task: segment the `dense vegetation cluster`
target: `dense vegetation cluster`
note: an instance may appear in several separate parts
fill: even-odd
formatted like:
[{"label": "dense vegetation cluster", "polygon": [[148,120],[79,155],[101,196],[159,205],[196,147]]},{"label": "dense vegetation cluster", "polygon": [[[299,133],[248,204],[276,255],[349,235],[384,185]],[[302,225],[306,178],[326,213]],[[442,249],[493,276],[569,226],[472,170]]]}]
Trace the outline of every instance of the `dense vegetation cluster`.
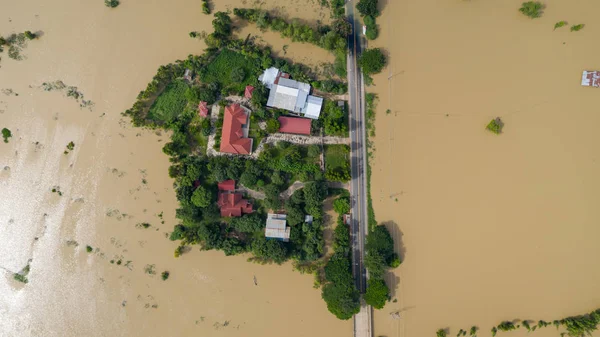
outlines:
[{"label": "dense vegetation cluster", "polygon": [[351,267],[352,263],[350,255],[351,251],[350,234],[349,227],[343,223],[342,215],[350,209],[348,195],[345,193],[334,202],[335,211],[339,212],[337,225],[334,231],[333,240],[334,253],[325,266],[325,284],[322,290],[322,296],[326,303],[329,311],[334,314],[337,318],[345,320],[349,319],[360,310],[360,295],[355,285]]},{"label": "dense vegetation cluster", "polygon": [[389,290],[383,279],[386,269],[390,267],[395,268],[399,266],[401,262],[398,255],[394,251],[394,242],[387,228],[383,225],[378,225],[367,236],[367,241],[365,247],[366,252],[365,259],[365,265],[369,273],[369,279],[367,285],[367,290],[364,298],[367,303],[378,309],[382,309],[389,297]]},{"label": "dense vegetation cluster", "polygon": [[360,0],[357,4],[357,9],[363,18],[364,23],[366,27],[366,34],[367,39],[373,40],[378,37],[378,27],[376,21],[376,17],[380,15],[378,8],[378,0]]},{"label": "dense vegetation cluster", "polygon": [[[290,243],[264,239],[264,228],[266,221],[266,212],[270,209],[277,211],[283,210],[279,195],[282,189],[289,186],[291,178],[296,177],[288,171],[273,170],[268,162],[270,154],[256,160],[234,157],[206,157],[188,156],[176,161],[169,169],[170,176],[175,178],[176,194],[181,206],[176,213],[177,217],[181,222],[170,235],[171,240],[182,240],[181,245],[198,244],[205,250],[216,249],[222,250],[227,256],[248,252],[253,253],[253,260],[263,263],[270,262],[281,263],[290,258],[303,262],[316,260],[323,254],[322,221],[322,202],[328,193],[326,184],[322,180],[308,181],[303,189],[296,191],[283,207],[288,215],[288,223],[291,227]],[[256,188],[261,185],[266,197],[263,203],[255,201],[256,212],[236,218],[221,218],[216,202],[217,191],[216,183],[227,179],[233,179],[246,186]],[[315,220],[311,223],[305,223],[305,215],[312,215]],[[286,145],[286,148],[293,148],[295,145]]]},{"label": "dense vegetation cluster", "polygon": [[504,126],[504,124],[500,118],[498,117],[496,118],[491,120],[486,127],[487,130],[495,134],[499,134],[501,133]]},{"label": "dense vegetation cluster", "polygon": [[544,7],[542,3],[538,1],[527,1],[529,2],[524,2],[523,1],[522,6],[519,10],[520,12],[529,17],[533,19],[534,18],[540,18],[543,13],[543,9]]},{"label": "dense vegetation cluster", "polygon": [[[490,329],[492,337],[496,336],[499,331],[506,332],[516,330],[522,327],[526,329],[529,333],[552,325],[559,329],[563,327],[565,331],[560,334],[562,336],[579,337],[590,336],[597,330],[600,323],[600,309],[595,310],[586,314],[576,316],[572,316],[550,322],[542,320],[536,322],[532,320],[522,320],[504,321]],[[446,336],[446,331],[440,328],[437,332],[437,337]],[[477,332],[478,328],[474,326],[470,330],[470,336],[475,336]],[[458,335],[466,335],[466,331],[461,329]]]},{"label": "dense vegetation cluster", "polygon": [[279,32],[283,38],[291,38],[293,41],[311,43],[334,53],[336,59],[334,63],[334,70],[337,75],[343,79],[346,75],[346,57],[347,41],[346,37],[351,33],[351,27],[344,17],[339,17],[333,22],[332,26],[320,26],[316,29],[297,20],[293,20],[288,22],[282,18],[275,16],[264,10],[258,9],[235,8],[233,12],[237,16],[243,19],[256,24],[259,29],[269,29]]}]

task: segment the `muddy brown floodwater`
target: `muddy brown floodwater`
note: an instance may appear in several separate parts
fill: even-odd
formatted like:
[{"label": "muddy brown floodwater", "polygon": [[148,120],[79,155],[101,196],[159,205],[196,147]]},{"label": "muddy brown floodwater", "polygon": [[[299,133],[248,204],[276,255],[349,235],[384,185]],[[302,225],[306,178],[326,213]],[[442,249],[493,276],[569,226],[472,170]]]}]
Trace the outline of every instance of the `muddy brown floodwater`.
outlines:
[{"label": "muddy brown floodwater", "polygon": [[[0,127],[11,128],[13,135],[8,144],[0,144],[0,336],[348,336],[352,334],[352,322],[338,320],[328,312],[318,290],[312,289],[313,277],[292,271],[291,265],[276,266],[247,263],[245,256],[227,257],[221,252],[199,252],[197,248],[177,259],[172,256],[176,245],[165,237],[176,223],[173,212],[177,206],[171,180],[167,176],[168,160],[161,150],[169,135],[134,128],[119,114],[132,105],[138,92],[144,88],[159,66],[202,51],[202,42],[188,38],[189,31],[210,31],[212,18],[202,14],[198,0],[162,1],[123,0],[116,10],[105,7],[102,0],[89,1],[63,0],[51,1],[27,0],[2,3],[0,17],[1,35],[29,30],[42,32],[41,39],[30,42],[24,52],[25,60],[17,62],[8,58],[5,50],[0,63],[0,89],[12,89],[16,96],[8,91],[0,92]],[[95,104],[91,110],[80,108],[78,102],[59,91],[46,92],[38,87],[43,83],[57,80],[75,87]],[[276,2],[289,15],[310,19],[316,9],[312,1],[286,1]],[[25,267],[30,259],[29,283],[24,285],[13,280],[12,274]],[[232,1],[218,1],[217,11],[242,4]],[[170,272],[169,280],[162,281],[160,275],[165,269]],[[76,146],[67,154],[63,153],[71,140]],[[146,229],[135,226],[145,222],[152,226]],[[86,245],[93,247],[93,252],[86,253]],[[273,1],[261,5],[266,7],[275,5]],[[63,195],[51,192],[54,187]]]},{"label": "muddy brown floodwater", "polygon": [[[383,1],[383,14],[378,20],[381,36],[371,46],[385,47],[391,59],[389,66],[375,80],[376,86],[370,89],[380,95],[377,112],[372,191],[377,220],[388,224],[396,240],[396,247],[406,261],[386,279],[398,301],[375,313],[375,336],[435,336],[436,329],[449,327],[451,336],[474,325],[482,329],[478,336],[489,336],[491,327],[505,320],[519,319],[550,320],[586,313],[600,307],[600,272],[595,259],[600,255],[600,207],[600,151],[599,115],[600,89],[580,87],[582,70],[600,70],[597,15],[600,5],[597,1],[544,1],[546,8],[542,18],[531,20],[517,11],[523,1],[393,1]],[[483,128],[493,118],[500,116],[505,123],[504,133],[498,137]],[[583,30],[572,34],[567,26],[553,31],[554,24],[562,19],[574,24],[587,24]],[[560,336],[554,327],[534,332],[534,336]],[[504,336],[523,337],[527,332],[522,329]],[[401,318],[395,321],[388,313],[399,310]]]}]

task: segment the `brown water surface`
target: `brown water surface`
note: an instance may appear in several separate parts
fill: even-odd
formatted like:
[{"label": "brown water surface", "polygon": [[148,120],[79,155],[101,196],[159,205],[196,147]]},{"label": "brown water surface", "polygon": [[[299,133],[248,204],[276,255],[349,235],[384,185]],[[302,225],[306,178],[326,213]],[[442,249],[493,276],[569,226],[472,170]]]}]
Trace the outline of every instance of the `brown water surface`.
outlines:
[{"label": "brown water surface", "polygon": [[[29,0],[5,2],[0,15],[0,32],[4,35],[25,30],[42,31],[41,39],[30,42],[24,53],[28,59],[17,62],[8,58],[5,50],[0,63],[0,89],[12,89],[19,96],[0,94],[0,127],[11,128],[13,136],[8,144],[0,143],[0,298],[0,336],[281,336],[282,330],[289,336],[349,336],[352,332],[351,322],[340,321],[328,313],[319,291],[312,288],[313,277],[292,271],[291,265],[276,266],[247,263],[245,256],[226,257],[220,252],[199,252],[197,248],[176,260],[172,254],[177,245],[165,238],[176,222],[173,211],[177,207],[171,179],[167,177],[168,159],[160,150],[168,135],[134,128],[119,114],[129,107],[154,74],[159,65],[202,52],[203,42],[187,37],[190,31],[210,31],[212,17],[203,15],[198,0],[160,1],[123,0],[117,9],[106,8],[101,0],[84,2],[72,0],[44,1]],[[95,104],[92,110],[80,109],[78,103],[61,92],[45,92],[38,87],[44,82],[56,80],[75,86]],[[311,2],[277,1],[293,16],[302,16],[308,20],[314,9]],[[31,258],[31,269],[25,286],[13,280],[12,273],[21,270]],[[237,1],[218,1],[217,10],[240,5]],[[62,154],[70,140],[76,144],[73,152]],[[167,269],[170,273],[169,280],[162,281],[159,274]],[[135,228],[142,221],[152,224],[149,229]],[[58,185],[62,196],[50,191]],[[93,246],[94,252],[86,253],[86,245]],[[146,272],[153,264],[156,275]]]},{"label": "brown water surface", "polygon": [[[599,112],[600,89],[580,87],[581,71],[600,69],[597,16],[600,6],[597,1],[547,1],[543,18],[532,20],[517,12],[522,1],[383,1],[383,14],[379,19],[381,36],[371,46],[385,47],[391,61],[383,73],[375,77],[375,87],[371,88],[380,98],[377,114],[372,190],[377,220],[387,223],[396,240],[396,246],[405,259],[401,266],[386,278],[398,301],[375,313],[375,336],[434,336],[437,329],[451,327],[451,335],[475,325],[482,327],[479,336],[489,336],[491,327],[505,320],[519,319],[550,320],[585,313],[600,307],[600,269],[596,267],[596,257],[600,255],[597,239],[600,235],[600,191]],[[504,134],[497,136],[485,130],[485,125],[498,115],[505,123]],[[554,24],[562,19],[574,24],[587,24],[582,31],[572,34],[567,26],[553,31]],[[531,334],[535,336],[559,336],[553,327]],[[527,335],[524,330],[502,335],[518,337]],[[401,319],[393,320],[388,313],[400,310]]]}]

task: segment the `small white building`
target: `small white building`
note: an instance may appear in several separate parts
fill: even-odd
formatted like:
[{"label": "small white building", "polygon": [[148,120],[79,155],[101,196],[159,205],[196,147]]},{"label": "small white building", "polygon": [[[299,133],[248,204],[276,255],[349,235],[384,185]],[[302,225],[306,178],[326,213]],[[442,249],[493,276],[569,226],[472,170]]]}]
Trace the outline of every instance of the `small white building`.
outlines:
[{"label": "small white building", "polygon": [[274,214],[268,213],[267,219],[265,233],[266,238],[279,240],[284,242],[288,242],[290,237],[291,228],[286,225],[287,221],[286,220],[287,216],[284,214]]}]

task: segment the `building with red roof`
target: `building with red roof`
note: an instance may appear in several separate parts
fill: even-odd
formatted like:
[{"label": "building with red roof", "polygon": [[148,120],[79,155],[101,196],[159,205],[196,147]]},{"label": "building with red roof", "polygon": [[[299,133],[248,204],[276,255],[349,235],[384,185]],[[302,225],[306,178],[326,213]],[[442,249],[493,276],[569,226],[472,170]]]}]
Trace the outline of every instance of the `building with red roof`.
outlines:
[{"label": "building with red roof", "polygon": [[244,199],[242,193],[235,193],[235,180],[227,180],[222,182],[218,183],[218,188],[219,190],[217,203],[220,209],[221,216],[226,217],[239,217],[243,214],[251,213],[253,210],[253,206],[248,200]]},{"label": "building with red roof", "polygon": [[226,181],[219,182],[218,185],[218,190],[221,191],[234,191],[235,189],[235,181],[233,180],[224,180]]},{"label": "building with red roof", "polygon": [[281,116],[278,119],[280,125],[279,132],[286,133],[307,135],[311,135],[311,119],[291,117]]},{"label": "building with red roof", "polygon": [[247,137],[248,130],[247,126],[249,121],[248,114],[239,104],[233,104],[225,107],[220,148],[220,152],[235,154],[241,154],[246,155],[251,153],[253,140]]},{"label": "building with red roof", "polygon": [[249,85],[245,87],[245,95],[244,93],[245,98],[249,98],[248,99],[252,98],[252,94],[255,88],[253,86]]},{"label": "building with red roof", "polygon": [[199,114],[202,117],[207,117],[209,112],[208,106],[207,102],[201,100],[198,106]]}]

